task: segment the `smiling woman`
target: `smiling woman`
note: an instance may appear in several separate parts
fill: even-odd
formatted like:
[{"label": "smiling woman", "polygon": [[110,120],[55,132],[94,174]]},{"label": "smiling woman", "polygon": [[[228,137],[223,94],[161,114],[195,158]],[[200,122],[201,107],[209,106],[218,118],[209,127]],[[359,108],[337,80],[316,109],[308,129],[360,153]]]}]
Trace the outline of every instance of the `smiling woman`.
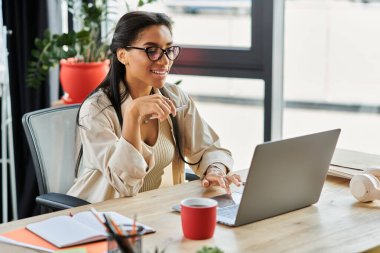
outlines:
[{"label": "smiling woman", "polygon": [[228,191],[231,183],[240,185],[240,177],[226,174],[232,168],[233,162],[230,152],[219,145],[219,137],[201,117],[193,101],[177,85],[166,84],[166,78],[181,49],[173,43],[171,20],[164,14],[138,11],[125,14],[117,24],[110,48],[112,53],[111,68],[106,78],[84,102],[79,111],[78,122],[83,149],[83,157],[81,173],[68,193],[91,202],[98,202],[108,199],[135,195],[139,192],[155,189],[160,187],[165,169],[171,167],[173,184],[184,183],[184,164],[189,164],[195,173],[202,178],[202,186],[219,185]]}]

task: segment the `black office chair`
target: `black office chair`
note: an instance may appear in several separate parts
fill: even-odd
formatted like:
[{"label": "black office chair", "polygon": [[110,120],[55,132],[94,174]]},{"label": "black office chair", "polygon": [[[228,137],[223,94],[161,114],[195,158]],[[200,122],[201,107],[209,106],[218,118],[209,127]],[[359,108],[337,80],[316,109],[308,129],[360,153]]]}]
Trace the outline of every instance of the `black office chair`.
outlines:
[{"label": "black office chair", "polygon": [[185,179],[188,181],[192,181],[201,179],[199,177],[199,176],[196,175],[191,169],[186,167],[185,170]]},{"label": "black office chair", "polygon": [[76,132],[76,118],[79,105],[72,105],[45,109],[27,113],[23,116],[22,121],[31,153],[35,169],[38,185],[40,195],[36,198],[36,202],[40,205],[42,214],[48,210],[56,211],[88,204],[91,204],[87,201],[74,197],[65,194],[72,185],[75,178],[75,169],[80,147],[79,135]]}]

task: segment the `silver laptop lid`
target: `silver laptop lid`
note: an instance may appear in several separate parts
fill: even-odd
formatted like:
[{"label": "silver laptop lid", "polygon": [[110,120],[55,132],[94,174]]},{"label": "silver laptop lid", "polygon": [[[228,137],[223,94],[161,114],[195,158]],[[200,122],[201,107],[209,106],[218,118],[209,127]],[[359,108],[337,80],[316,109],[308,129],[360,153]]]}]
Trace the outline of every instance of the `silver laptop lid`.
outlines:
[{"label": "silver laptop lid", "polygon": [[236,226],[275,216],[281,214],[308,206],[318,201],[336,145],[341,129],[335,129],[333,130],[277,141],[260,144],[255,149],[242,198],[240,204],[235,223]]}]

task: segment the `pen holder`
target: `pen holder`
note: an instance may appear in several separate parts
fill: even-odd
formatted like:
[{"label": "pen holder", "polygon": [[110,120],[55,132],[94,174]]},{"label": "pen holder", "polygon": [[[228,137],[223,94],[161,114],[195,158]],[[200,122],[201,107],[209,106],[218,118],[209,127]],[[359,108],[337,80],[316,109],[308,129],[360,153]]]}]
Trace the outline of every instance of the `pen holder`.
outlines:
[{"label": "pen holder", "polygon": [[[120,235],[108,234],[107,239],[107,243],[108,253],[141,253],[142,251],[142,243],[143,227],[137,226],[137,230],[133,235],[129,229],[127,230],[123,229],[124,232],[125,230],[125,235]],[[122,229],[123,227],[124,226],[119,227]]]}]

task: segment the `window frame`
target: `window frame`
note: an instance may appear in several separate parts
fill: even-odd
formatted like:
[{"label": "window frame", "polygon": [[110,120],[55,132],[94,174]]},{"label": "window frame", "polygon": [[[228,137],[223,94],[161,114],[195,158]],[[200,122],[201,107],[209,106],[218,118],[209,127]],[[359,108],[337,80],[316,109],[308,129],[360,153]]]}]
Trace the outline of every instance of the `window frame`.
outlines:
[{"label": "window frame", "polygon": [[284,0],[252,0],[251,11],[251,48],[233,47],[219,47],[182,45],[183,49],[180,56],[173,67],[176,74],[185,75],[195,75],[206,76],[240,78],[263,79],[265,84],[264,97],[264,141],[281,138],[282,134],[283,91],[283,38],[284,14]]}]

